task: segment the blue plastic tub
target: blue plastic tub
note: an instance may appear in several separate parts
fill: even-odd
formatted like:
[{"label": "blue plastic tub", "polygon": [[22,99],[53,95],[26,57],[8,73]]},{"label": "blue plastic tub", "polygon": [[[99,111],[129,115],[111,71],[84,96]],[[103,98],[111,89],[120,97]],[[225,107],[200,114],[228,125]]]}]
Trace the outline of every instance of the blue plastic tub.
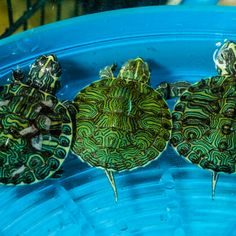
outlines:
[{"label": "blue plastic tub", "polygon": [[[26,186],[12,187],[0,186],[0,236],[40,236],[44,235],[57,236],[99,235],[106,236],[142,236],[146,235],[189,236],[203,235],[208,236],[231,236],[236,235],[236,177],[232,175],[221,175],[217,186],[215,200],[211,200],[211,173],[187,163],[169,147],[161,157],[144,168],[115,175],[119,194],[119,202],[115,203],[112,190],[103,171],[90,167],[72,155],[68,157],[64,165],[64,177],[58,180],[47,180],[38,184]],[[98,80],[98,69],[115,62],[120,65],[128,59],[140,56],[149,62],[152,72],[151,82],[153,86],[163,81],[187,80],[193,82],[207,76],[216,74],[212,57],[217,45],[227,39],[236,40],[236,9],[223,7],[196,8],[192,7],[150,7],[122,10],[90,15],[40,27],[8,38],[0,41],[0,72],[1,84],[7,83],[11,75],[11,70],[19,66],[27,70],[36,56],[52,52],[57,54],[63,67],[62,88],[57,95],[62,99],[72,99],[81,88],[93,81]],[[173,100],[168,102],[171,108],[175,101]]]}]

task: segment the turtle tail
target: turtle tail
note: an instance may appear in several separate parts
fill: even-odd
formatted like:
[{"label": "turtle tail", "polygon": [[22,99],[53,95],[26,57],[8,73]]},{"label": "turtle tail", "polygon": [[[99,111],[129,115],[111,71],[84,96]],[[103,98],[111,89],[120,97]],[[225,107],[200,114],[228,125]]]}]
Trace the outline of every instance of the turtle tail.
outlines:
[{"label": "turtle tail", "polygon": [[110,183],[112,187],[114,192],[115,199],[116,203],[118,199],[118,195],[116,186],[113,174],[113,172],[109,170],[105,169],[106,176],[107,176]]},{"label": "turtle tail", "polygon": [[215,195],[215,191],[217,182],[219,175],[219,173],[215,171],[213,171],[212,176],[212,200],[214,200]]}]

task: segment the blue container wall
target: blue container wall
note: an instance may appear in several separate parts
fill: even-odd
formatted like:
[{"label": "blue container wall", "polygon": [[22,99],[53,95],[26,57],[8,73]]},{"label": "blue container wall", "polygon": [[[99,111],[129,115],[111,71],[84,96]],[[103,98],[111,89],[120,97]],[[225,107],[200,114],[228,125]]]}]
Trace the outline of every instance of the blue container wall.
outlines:
[{"label": "blue container wall", "polygon": [[[119,202],[115,203],[112,190],[102,170],[90,167],[71,154],[64,163],[64,177],[58,180],[48,180],[34,185],[13,187],[0,186],[1,195],[0,210],[1,217],[0,226],[0,235],[7,236],[70,235],[114,235],[135,236],[152,235],[195,236],[204,234],[206,236],[229,236],[236,235],[236,202],[235,198],[236,184],[234,175],[221,175],[217,186],[215,200],[211,200],[211,173],[186,162],[172,150],[170,146],[161,157],[147,166],[130,172],[123,172],[115,175],[117,185],[119,193]],[[162,81],[173,81],[186,80],[194,82],[202,78],[216,74],[213,61],[213,55],[219,43],[223,43],[225,39],[236,40],[236,30],[235,17],[236,9],[219,7],[200,8],[176,7],[146,7],[135,9],[129,9],[90,15],[60,22],[31,30],[0,41],[0,72],[1,84],[7,83],[10,78],[11,70],[19,66],[27,71],[34,58],[41,54],[56,53],[63,67],[62,88],[58,93],[59,99],[72,99],[77,92],[89,83],[98,79],[98,70],[108,64],[116,63],[120,66],[128,59],[139,56],[148,61],[152,74],[151,81],[153,88]],[[168,104],[172,107],[176,100],[170,100]]]}]

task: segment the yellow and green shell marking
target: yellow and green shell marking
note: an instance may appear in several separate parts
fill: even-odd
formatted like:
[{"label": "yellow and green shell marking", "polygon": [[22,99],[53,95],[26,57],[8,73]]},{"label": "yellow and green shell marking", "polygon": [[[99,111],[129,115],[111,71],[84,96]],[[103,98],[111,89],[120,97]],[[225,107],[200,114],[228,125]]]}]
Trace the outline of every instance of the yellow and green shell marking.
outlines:
[{"label": "yellow and green shell marking", "polygon": [[61,68],[59,63],[54,55],[39,56],[31,67],[30,71],[24,83],[24,75],[18,71],[13,71],[13,79],[12,83],[8,85],[0,86],[0,182],[4,184],[28,184],[37,182],[60,174],[60,168],[69,151],[72,138],[72,123],[70,115],[66,108],[54,95],[59,85],[59,80],[61,73]]},{"label": "yellow and green shell marking", "polygon": [[101,80],[95,82],[84,88],[74,99],[74,103],[79,111],[76,116],[76,132],[75,143],[72,148],[73,152],[81,157],[81,159],[90,165],[96,167],[100,167],[104,169],[115,191],[115,184],[112,175],[112,171],[118,171],[131,170],[146,165],[151,161],[157,158],[165,149],[169,139],[172,126],[171,115],[167,105],[160,93],[151,88],[149,84],[150,78],[150,74],[148,66],[140,57],[125,63],[116,78],[113,73],[114,66],[105,67],[100,73]]},{"label": "yellow and green shell marking", "polygon": [[221,75],[205,79],[192,85],[181,95],[179,100],[176,104],[172,115],[173,121],[173,128],[171,142],[173,146],[179,154],[191,162],[205,169],[213,171],[213,198],[218,172],[232,173],[236,173],[236,79],[235,75],[236,67],[231,65],[236,63],[235,56],[235,44],[229,41],[223,45],[216,58],[218,70]]}]

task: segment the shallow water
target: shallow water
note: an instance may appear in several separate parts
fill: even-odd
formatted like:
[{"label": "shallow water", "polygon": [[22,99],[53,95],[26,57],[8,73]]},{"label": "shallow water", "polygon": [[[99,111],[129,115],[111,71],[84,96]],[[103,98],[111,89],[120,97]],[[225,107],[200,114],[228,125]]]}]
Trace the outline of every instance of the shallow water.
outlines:
[{"label": "shallow water", "polygon": [[[64,164],[64,176],[58,180],[47,180],[34,185],[13,187],[0,186],[1,195],[0,210],[1,217],[0,226],[0,235],[6,236],[69,235],[78,235],[141,236],[146,235],[195,236],[200,235],[204,232],[206,236],[217,235],[231,236],[236,235],[235,227],[236,223],[236,202],[235,198],[236,190],[235,176],[221,174],[217,185],[215,200],[211,196],[211,173],[186,162],[173,151],[169,146],[162,156],[145,167],[137,169],[131,172],[124,172],[115,175],[119,198],[117,204],[114,200],[113,192],[105,175],[100,169],[90,167],[70,153]],[[146,29],[150,29],[150,33],[146,35],[134,30],[128,36],[129,28],[125,25],[123,29],[119,28],[118,37],[93,42],[88,38],[89,44],[76,44],[63,48],[53,48],[53,43],[49,41],[46,47],[40,47],[41,38],[36,35],[38,46],[21,40],[11,44],[20,44],[20,47],[11,48],[12,56],[9,60],[4,54],[0,61],[5,61],[6,65],[0,66],[1,84],[6,83],[10,76],[10,69],[19,66],[27,71],[35,56],[44,51],[52,51],[57,54],[63,68],[62,83],[62,88],[57,94],[60,99],[72,99],[76,93],[86,85],[98,79],[98,72],[100,68],[115,62],[119,66],[128,59],[140,56],[148,62],[152,72],[151,83],[154,88],[161,81],[173,81],[186,80],[194,82],[202,78],[216,74],[212,58],[218,42],[223,42],[230,34],[217,34],[213,32],[195,33],[176,33],[168,34],[163,28],[160,34],[156,32],[149,19],[145,24]],[[178,29],[187,28],[177,16]],[[176,100],[170,100],[167,104],[172,108]],[[28,55],[32,48],[36,48],[33,55]]]}]

